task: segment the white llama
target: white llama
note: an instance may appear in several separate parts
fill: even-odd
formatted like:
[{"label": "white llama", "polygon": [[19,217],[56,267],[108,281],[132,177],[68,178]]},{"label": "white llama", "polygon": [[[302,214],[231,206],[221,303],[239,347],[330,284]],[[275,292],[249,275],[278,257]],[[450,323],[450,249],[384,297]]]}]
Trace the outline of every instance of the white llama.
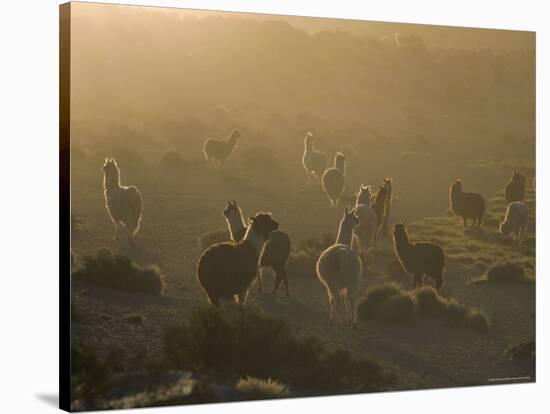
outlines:
[{"label": "white llama", "polygon": [[363,263],[366,263],[367,255],[369,249],[375,237],[377,229],[377,216],[371,204],[372,200],[371,186],[361,185],[356,200],[355,214],[359,220],[359,225],[354,230],[354,234],[359,243]]},{"label": "white llama", "polygon": [[329,199],[331,207],[337,207],[340,198],[344,191],[345,185],[345,168],[346,158],[340,151],[335,155],[334,162],[334,167],[327,169],[322,176],[322,187]]},{"label": "white llama", "polygon": [[345,323],[352,326],[356,323],[355,308],[360,288],[362,277],[362,262],[358,255],[351,250],[351,246],[354,228],[359,224],[359,220],[355,215],[348,205],[344,211],[344,215],[340,223],[337,239],[335,244],[327,248],[320,256],[317,262],[317,274],[319,279],[325,286],[327,290],[330,307],[329,323],[332,323],[335,318],[334,313],[341,314],[342,304],[344,307],[345,319]]},{"label": "white llama", "polygon": [[309,184],[312,176],[319,180],[320,180],[324,171],[325,171],[327,164],[327,157],[325,153],[314,150],[314,139],[310,131],[305,136],[304,143],[305,147],[302,161],[307,174],[307,181]]},{"label": "white llama", "polygon": [[121,224],[129,231],[129,240],[132,244],[135,237],[139,230],[142,216],[142,196],[138,189],[134,186],[122,186],[120,183],[120,171],[114,159],[105,158],[105,162],[102,168],[104,175],[104,186],[105,206],[115,226],[115,230],[114,239],[117,240],[119,235],[119,224]]}]

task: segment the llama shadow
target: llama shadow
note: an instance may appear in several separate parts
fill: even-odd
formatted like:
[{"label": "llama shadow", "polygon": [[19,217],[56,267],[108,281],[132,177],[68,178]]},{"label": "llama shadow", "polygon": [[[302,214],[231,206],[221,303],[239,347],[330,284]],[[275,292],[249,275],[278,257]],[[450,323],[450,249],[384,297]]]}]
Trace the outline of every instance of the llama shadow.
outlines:
[{"label": "llama shadow", "polygon": [[137,244],[124,243],[120,245],[118,249],[118,253],[128,257],[129,258],[138,265],[143,266],[160,265],[160,259],[158,253],[154,253],[149,251],[145,248]]}]

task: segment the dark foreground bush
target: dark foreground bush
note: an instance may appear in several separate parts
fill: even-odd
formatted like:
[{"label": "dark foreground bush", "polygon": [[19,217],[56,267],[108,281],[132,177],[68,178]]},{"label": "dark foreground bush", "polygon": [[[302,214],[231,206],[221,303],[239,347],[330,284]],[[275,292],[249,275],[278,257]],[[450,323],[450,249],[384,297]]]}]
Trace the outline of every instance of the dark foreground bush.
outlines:
[{"label": "dark foreground bush", "polygon": [[221,229],[210,232],[204,234],[199,237],[198,242],[199,247],[203,250],[214,244],[227,241],[231,239],[229,231],[226,229]]},{"label": "dark foreground bush", "polygon": [[292,334],[285,320],[264,315],[256,308],[228,304],[220,308],[206,307],[198,310],[192,315],[189,325],[172,326],[165,331],[164,338],[166,362],[170,366],[177,369],[189,369],[222,379],[236,381],[240,378],[248,376],[259,378],[271,378],[288,385],[293,392],[300,395],[310,395],[330,393],[377,391],[384,389],[392,382],[391,377],[378,362],[368,359],[356,358],[347,350],[327,350],[316,337],[298,338]]},{"label": "dark foreground bush", "polygon": [[97,399],[104,395],[107,390],[108,386],[107,382],[108,370],[104,363],[99,360],[94,350],[81,344],[75,343],[71,343],[71,397],[72,401],[76,401],[80,400],[83,405]]},{"label": "dark foreground bush", "polygon": [[415,317],[415,308],[416,304],[412,295],[404,290],[394,283],[376,286],[367,291],[363,299],[358,302],[357,309],[357,314],[359,319],[364,321],[375,319],[393,322],[411,323]]},{"label": "dark foreground bush", "polygon": [[529,359],[534,360],[536,356],[536,344],[533,340],[531,341],[523,342],[516,345],[510,347],[506,350],[505,354],[510,360]]},{"label": "dark foreground bush", "polygon": [[440,296],[433,287],[423,287],[409,292],[402,289],[395,283],[376,286],[368,290],[357,306],[357,314],[360,321],[379,320],[390,322],[411,323],[417,318],[441,320],[453,326],[458,326],[479,332],[488,332],[488,320],[484,313],[477,309],[460,304],[453,299],[447,299]]},{"label": "dark foreground bush", "polygon": [[508,262],[508,263],[499,264],[495,265],[488,269],[486,276],[487,281],[492,282],[499,283],[522,282],[527,281],[523,267],[517,264]]},{"label": "dark foreground bush", "polygon": [[235,387],[244,397],[247,400],[278,398],[286,396],[288,393],[288,387],[278,381],[269,378],[266,380],[259,379],[254,377],[247,377],[245,378],[241,378],[237,383]]},{"label": "dark foreground bush", "polygon": [[137,265],[124,255],[114,254],[108,249],[102,248],[93,256],[88,256],[83,259],[81,267],[72,274],[74,280],[82,281],[96,285],[100,287],[110,288],[133,292],[155,295],[161,295],[165,285],[162,275],[157,266],[144,267]]}]

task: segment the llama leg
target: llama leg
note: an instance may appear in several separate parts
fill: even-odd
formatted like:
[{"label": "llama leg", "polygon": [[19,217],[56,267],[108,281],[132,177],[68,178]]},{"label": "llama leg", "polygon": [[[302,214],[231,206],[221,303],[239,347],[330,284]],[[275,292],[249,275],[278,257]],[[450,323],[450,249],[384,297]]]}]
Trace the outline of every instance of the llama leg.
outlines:
[{"label": "llama leg", "polygon": [[466,219],[467,218],[463,217],[463,224],[465,228],[466,226]]},{"label": "llama leg", "polygon": [[119,238],[119,227],[118,222],[115,221],[114,224],[115,228],[114,237],[113,235],[113,240],[118,240]]},{"label": "llama leg", "polygon": [[263,269],[261,266],[259,269],[258,267],[257,273],[258,289],[260,293],[263,293],[262,282],[262,277]]},{"label": "llama leg", "polygon": [[334,299],[333,297],[329,295],[329,303],[330,307],[329,316],[329,324],[331,324],[332,325],[334,321]]},{"label": "llama leg", "polygon": [[273,288],[272,294],[275,294],[277,291],[280,285],[283,280],[283,276],[281,270],[279,269],[274,269],[276,278],[274,289]]},{"label": "llama leg", "polygon": [[246,291],[241,292],[237,295],[238,299],[238,303],[242,305],[246,304],[248,294],[248,290],[244,290]]},{"label": "llama leg", "polygon": [[349,326],[353,325],[352,324],[351,315],[351,310],[350,306],[349,299],[347,292],[345,294],[344,292],[343,300],[345,311],[345,324]]}]

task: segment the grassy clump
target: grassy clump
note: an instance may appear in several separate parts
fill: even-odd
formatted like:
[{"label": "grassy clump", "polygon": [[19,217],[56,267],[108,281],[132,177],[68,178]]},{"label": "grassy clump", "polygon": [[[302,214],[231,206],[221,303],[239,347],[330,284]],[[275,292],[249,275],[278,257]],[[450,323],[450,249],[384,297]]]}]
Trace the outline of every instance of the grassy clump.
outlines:
[{"label": "grassy clump", "polygon": [[127,316],[126,314],[125,320],[130,323],[139,325],[144,323],[144,318],[142,315],[138,314],[128,314]]},{"label": "grassy clump", "polygon": [[377,361],[355,358],[348,350],[327,350],[316,337],[297,338],[290,330],[286,320],[265,315],[256,308],[227,304],[219,308],[213,307],[201,308],[192,315],[189,325],[177,325],[166,329],[164,336],[166,363],[173,368],[185,370],[189,369],[222,379],[235,381],[248,376],[259,378],[271,378],[286,384],[292,389],[305,395],[345,392],[358,392],[382,390],[392,382],[391,378]]},{"label": "grassy clump", "polygon": [[296,250],[291,253],[287,266],[287,272],[291,278],[317,278],[316,267],[316,262],[322,252],[334,243],[334,237],[330,234],[324,234],[318,239],[308,239],[301,242]]},{"label": "grassy clump", "polygon": [[532,341],[522,342],[514,346],[510,346],[505,352],[505,356],[511,360],[517,360],[526,358],[534,360],[536,356],[536,344],[534,340],[530,340]]},{"label": "grassy clump", "polygon": [[133,262],[126,256],[117,254],[113,254],[110,250],[104,248],[99,250],[94,256],[89,256],[85,257],[80,268],[74,272],[72,276],[74,280],[82,281],[102,287],[116,289],[131,292],[155,295],[161,295],[165,285],[162,275],[157,266],[144,267],[140,266]]},{"label": "grassy clump", "polygon": [[392,322],[398,322],[409,323],[413,321],[415,316],[415,302],[412,296],[394,283],[376,286],[368,290],[362,300],[360,300],[357,306],[357,314],[359,319],[364,321],[374,319]]},{"label": "grassy clump", "polygon": [[235,387],[247,400],[261,399],[278,398],[286,396],[288,393],[288,387],[276,380],[269,378],[266,380],[260,379],[253,377],[247,377],[245,378],[241,378],[237,383]]},{"label": "grassy clump", "polygon": [[357,314],[360,321],[379,320],[388,322],[411,323],[417,318],[442,320],[450,325],[463,327],[478,332],[488,332],[488,320],[483,312],[475,308],[466,307],[455,300],[443,298],[431,287],[424,287],[408,292],[402,289],[395,283],[376,286],[368,290],[357,306]]},{"label": "grassy clump", "polygon": [[508,263],[499,264],[495,265],[488,269],[486,277],[489,282],[514,282],[523,281],[526,279],[525,276],[524,268],[517,264],[508,262]]},{"label": "grassy clump", "polygon": [[198,242],[199,247],[203,250],[207,249],[209,247],[214,244],[224,242],[231,240],[230,232],[226,229],[221,229],[210,232],[204,234],[199,237]]},{"label": "grassy clump", "polygon": [[316,267],[316,259],[303,251],[297,252],[291,252],[287,265],[287,271],[289,278],[293,279],[298,278],[317,278]]},{"label": "grassy clump", "polygon": [[84,345],[72,342],[71,347],[71,398],[73,402],[78,401],[78,404],[86,406],[104,395],[108,390],[108,383],[107,379],[109,371],[105,363],[100,361],[93,349]]}]

